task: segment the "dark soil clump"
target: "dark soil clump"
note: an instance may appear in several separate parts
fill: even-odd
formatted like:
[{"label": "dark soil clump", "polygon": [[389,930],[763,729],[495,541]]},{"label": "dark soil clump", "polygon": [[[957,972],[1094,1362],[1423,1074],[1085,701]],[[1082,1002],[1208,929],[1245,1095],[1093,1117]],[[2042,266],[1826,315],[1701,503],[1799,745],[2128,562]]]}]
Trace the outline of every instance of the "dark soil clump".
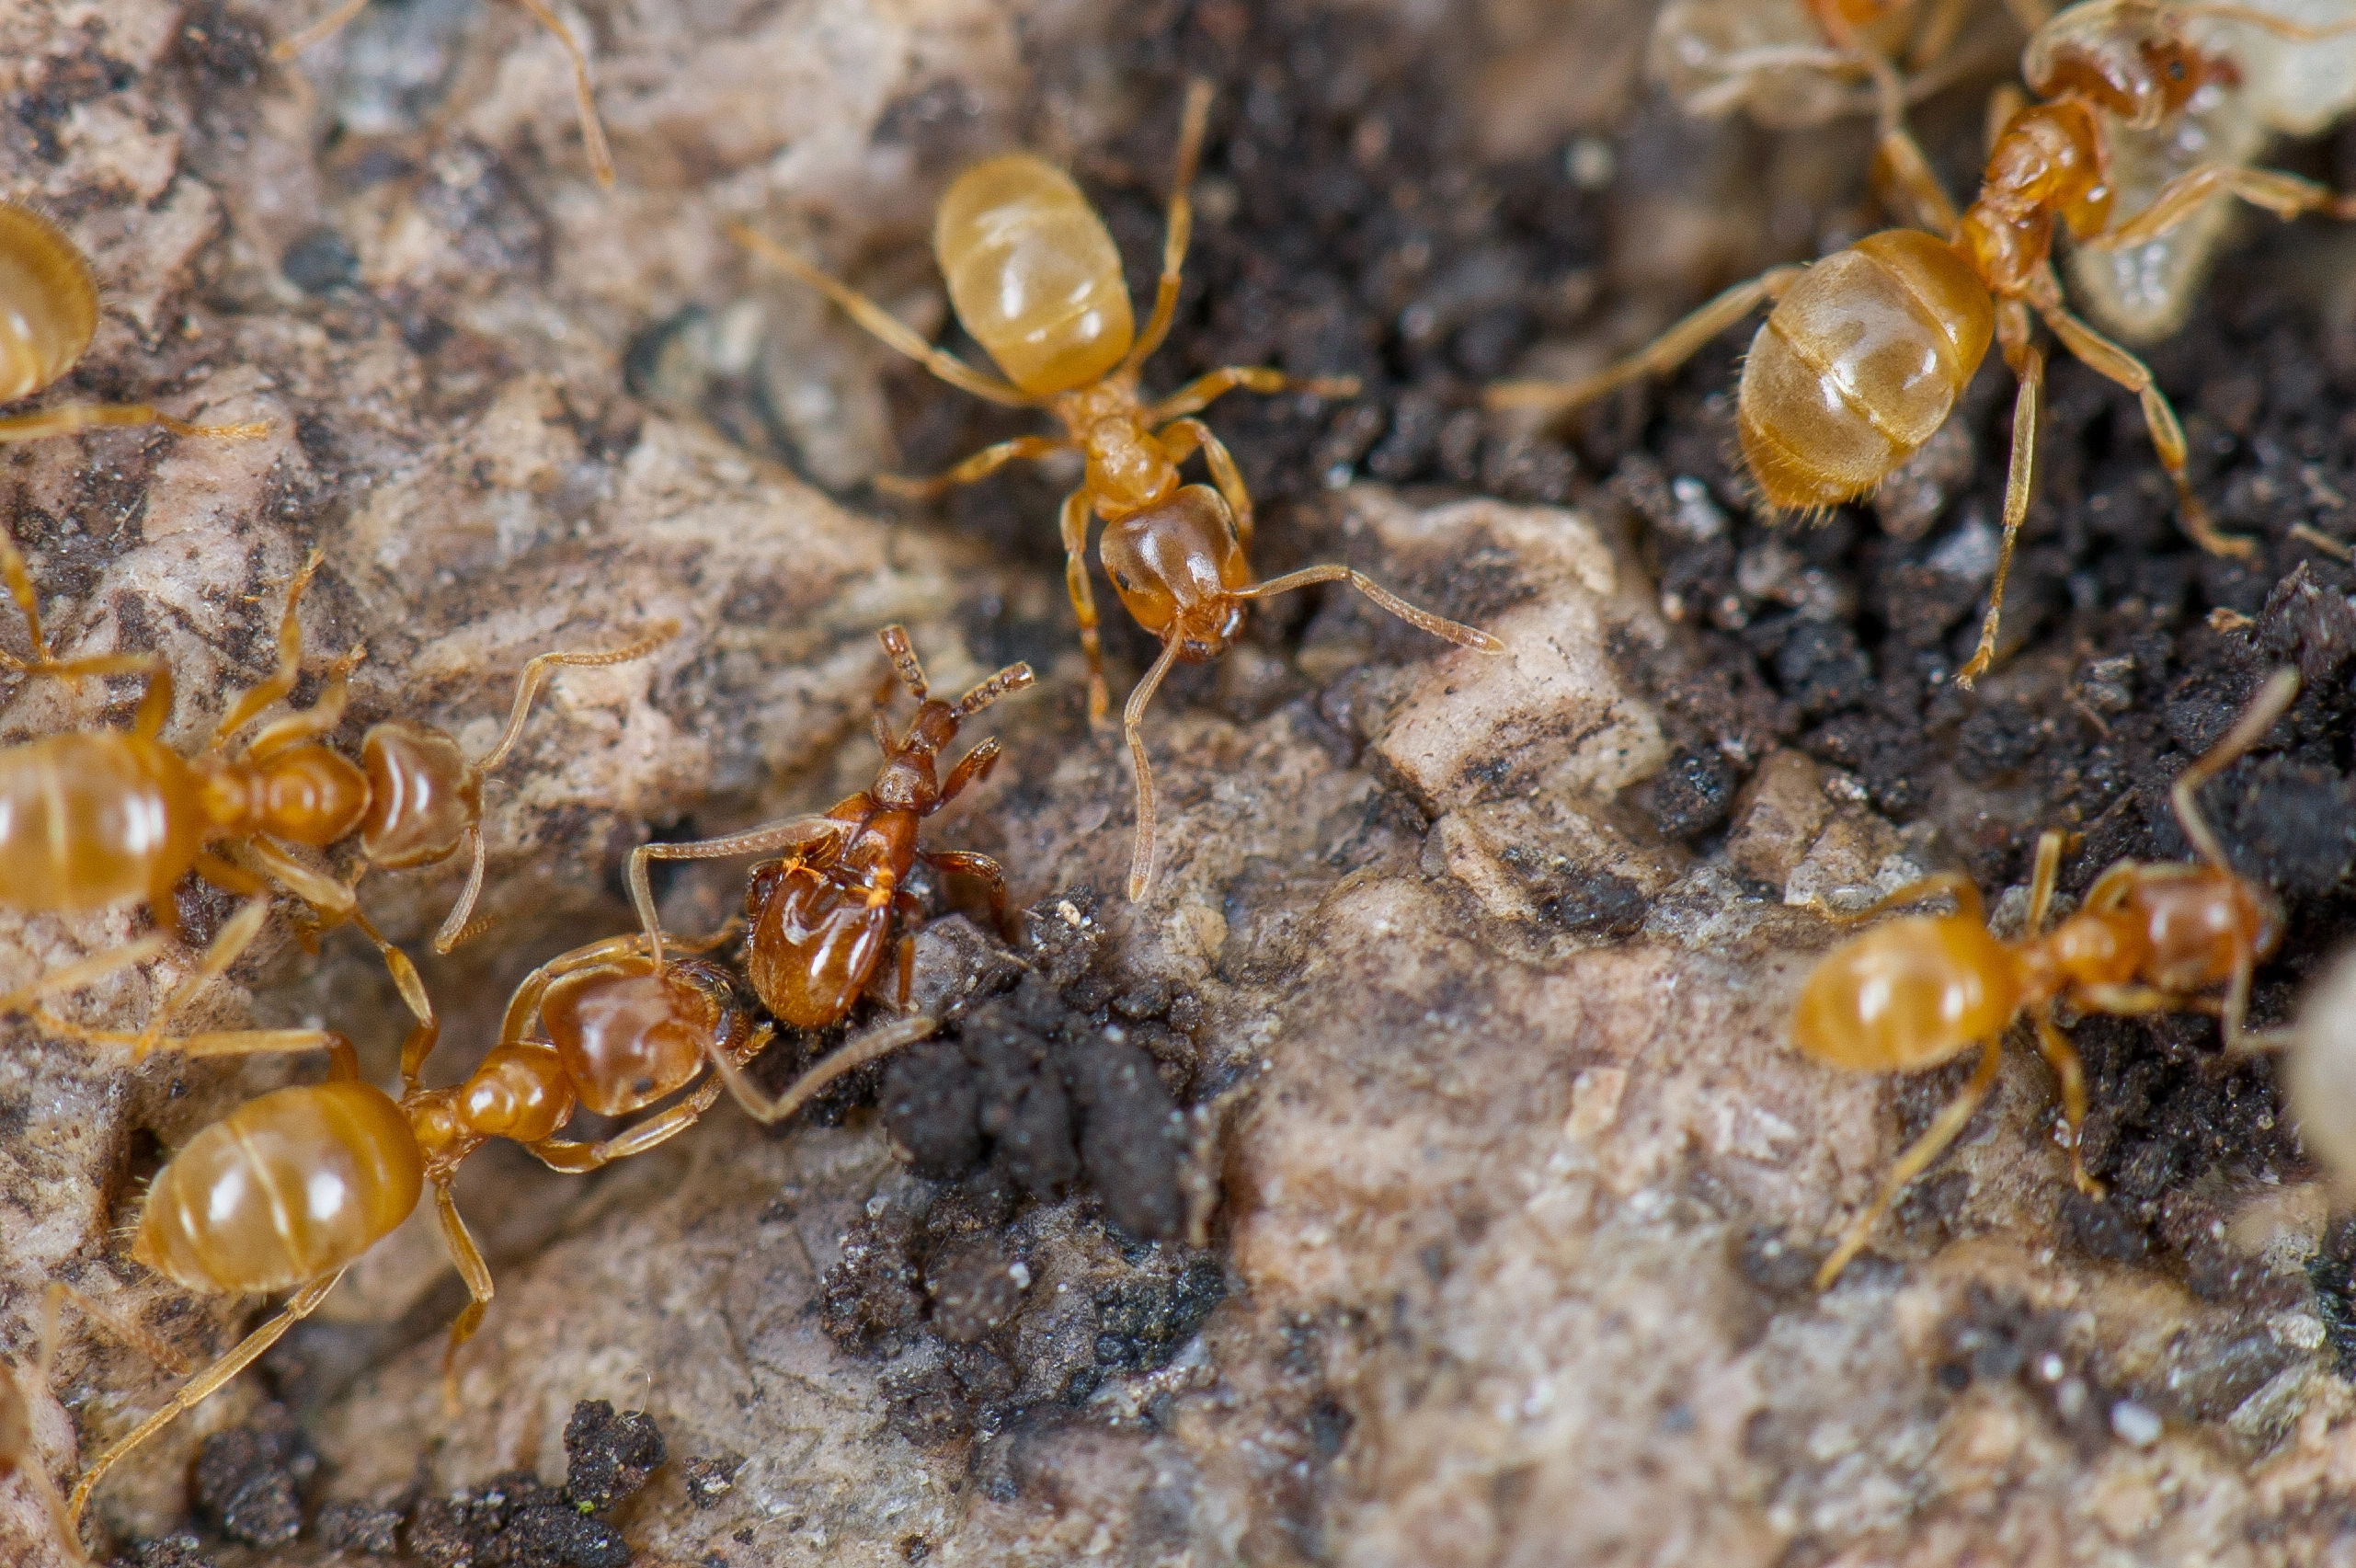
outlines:
[{"label": "dark soil clump", "polygon": [[1226,1291],[1218,1260],[1174,1243],[1185,1224],[1180,1105],[1195,1089],[1196,1063],[1187,1033],[1195,1009],[1158,985],[1123,990],[1106,970],[1095,895],[1081,888],[1046,899],[1028,912],[1027,967],[1009,990],[978,1001],[938,1038],[898,1058],[886,1072],[879,1102],[886,1127],[921,1181],[877,1198],[851,1231],[825,1281],[822,1325],[846,1351],[879,1359],[894,1428],[927,1446],[990,1436],[1034,1413],[1085,1403],[1108,1375],[1151,1369],[1179,1351]]}]

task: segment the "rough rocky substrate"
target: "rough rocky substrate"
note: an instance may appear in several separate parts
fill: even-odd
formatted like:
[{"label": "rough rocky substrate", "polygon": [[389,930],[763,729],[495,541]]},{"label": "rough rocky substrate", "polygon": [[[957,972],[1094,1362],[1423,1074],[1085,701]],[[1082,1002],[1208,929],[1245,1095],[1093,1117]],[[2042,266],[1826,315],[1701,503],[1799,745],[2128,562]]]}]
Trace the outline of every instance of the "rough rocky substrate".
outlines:
[{"label": "rough rocky substrate", "polygon": [[[807,474],[841,485],[891,455],[875,359],[798,298],[746,283],[716,227],[747,214],[852,253],[906,249],[957,149],[1007,134],[1036,58],[1101,61],[1101,36],[1063,7],[944,3],[599,14],[599,62],[625,189],[602,200],[581,178],[559,57],[512,6],[383,6],[305,94],[260,52],[310,7],[31,4],[0,17],[0,156],[93,250],[111,312],[76,390],[272,422],[270,438],[231,449],[114,434],[8,452],[11,514],[67,647],[155,647],[181,676],[173,736],[200,740],[226,690],[264,673],[280,585],[314,543],[329,557],[304,619],[315,649],[367,644],[349,725],[419,711],[483,745],[522,658],[677,616],[687,631],[643,666],[564,679],[493,803],[495,937],[432,976],[458,1069],[530,964],[621,923],[611,873],[647,824],[701,832],[821,802],[863,781],[875,624],[906,619],[944,687],[1024,656],[1052,678],[991,716],[1008,761],[938,836],[1001,855],[1041,921],[1099,928],[1088,972],[1003,1028],[1041,1041],[1026,1092],[1058,1085],[1088,1031],[1119,1030],[1188,1115],[1179,1234],[1146,1242],[1101,1180],[1024,1183],[991,1144],[927,1149],[897,1102],[766,1139],[733,1113],[595,1184],[486,1154],[460,1185],[501,1289],[445,1412],[435,1339],[456,1298],[427,1229],[391,1238],[308,1332],[109,1482],[100,1517],[128,1538],[187,1521],[203,1436],[269,1428],[263,1381],[303,1414],[320,1511],[294,1546],[200,1545],[214,1562],[304,1562],[402,1540],[395,1506],[559,1471],[568,1413],[584,1397],[651,1412],[672,1459],[615,1520],[646,1561],[2313,1561],[2334,1537],[2356,1473],[2341,1344],[2347,1249],[2315,1184],[2212,1173],[2123,1228],[2064,1206],[2044,1071],[2014,1059],[1991,1109],[1837,1292],[1806,1289],[1816,1247],[1950,1087],[1837,1079],[1784,1047],[1785,999],[1826,931],[1794,905],[1857,902],[1960,847],[1875,816],[1873,778],[1760,742],[1739,797],[1689,633],[1664,625],[1613,491],[1579,513],[1346,494],[1287,519],[1286,555],[1338,555],[1514,645],[1501,663],[1447,654],[1335,597],[1275,613],[1219,669],[1174,681],[1152,727],[1165,804],[1163,879],[1142,907],[1106,898],[1126,864],[1126,759],[1083,726],[1054,573],[991,558],[966,533],[880,523],[624,385],[661,388],[664,349],[746,375],[755,344],[808,394],[767,410]],[[109,1238],[161,1151],[295,1065],[122,1070],[13,1030],[0,1061],[0,1333],[21,1363],[41,1279],[66,1276],[194,1355],[225,1345],[241,1310],[158,1287]],[[154,1368],[76,1326],[36,1425],[59,1476],[162,1395]],[[243,971],[270,1018],[326,1017],[385,1061],[401,1019],[364,955]],[[123,935],[111,918],[12,922],[2,984]],[[1090,148],[1153,109],[1081,69],[1047,141]],[[128,714],[123,688],[17,695],[12,734]],[[370,905],[414,941],[453,891],[448,875],[372,881]],[[950,921],[926,944],[944,991],[993,967],[991,944]],[[0,1490],[0,1551],[40,1562],[43,1524],[17,1489]],[[674,918],[706,925],[731,899],[725,870],[671,886]],[[2216,1127],[2271,1128],[2266,1089],[2219,1080]],[[91,996],[90,1017],[141,1017],[169,973]],[[1528,153],[1582,118],[1558,102],[1502,139]],[[1498,39],[1551,35],[1499,6]],[[1597,70],[1587,124],[1621,102]],[[939,310],[912,261],[908,304]],[[198,933],[226,906],[188,898]]]}]

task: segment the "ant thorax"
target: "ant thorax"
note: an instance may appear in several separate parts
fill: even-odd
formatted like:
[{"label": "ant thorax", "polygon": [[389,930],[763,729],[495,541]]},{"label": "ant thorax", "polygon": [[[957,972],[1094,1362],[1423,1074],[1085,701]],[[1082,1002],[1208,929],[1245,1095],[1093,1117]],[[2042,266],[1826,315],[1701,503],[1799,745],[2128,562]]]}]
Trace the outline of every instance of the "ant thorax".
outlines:
[{"label": "ant thorax", "polygon": [[1101,388],[1085,396],[1091,407],[1071,421],[1074,432],[1083,443],[1089,492],[1098,513],[1111,521],[1162,501],[1179,484],[1178,470],[1161,442],[1145,430],[1131,397],[1122,395],[1126,408],[1110,409],[1101,406],[1109,400]]}]

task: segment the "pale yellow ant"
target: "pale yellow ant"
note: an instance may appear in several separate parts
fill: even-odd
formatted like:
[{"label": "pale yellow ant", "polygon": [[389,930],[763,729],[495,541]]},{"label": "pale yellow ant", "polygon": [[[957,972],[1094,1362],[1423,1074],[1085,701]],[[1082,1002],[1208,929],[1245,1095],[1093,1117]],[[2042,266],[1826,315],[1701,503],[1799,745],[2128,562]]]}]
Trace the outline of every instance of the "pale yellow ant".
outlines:
[{"label": "pale yellow ant", "polygon": [[[348,1267],[406,1220],[430,1186],[443,1242],[471,1297],[450,1331],[444,1360],[445,1389],[455,1402],[453,1362],[495,1297],[492,1276],[451,1195],[459,1163],[493,1138],[512,1139],[554,1170],[578,1174],[651,1150],[694,1125],[772,1037],[770,1024],[756,1024],[728,969],[699,957],[673,957],[658,967],[643,936],[635,933],[579,947],[536,968],[513,993],[498,1042],[459,1085],[428,1091],[417,1081],[438,1036],[431,1013],[421,1013],[404,1049],[399,1099],[359,1079],[356,1053],[338,1036],[321,1036],[331,1060],[328,1081],[265,1093],[198,1133],[153,1178],[134,1231],[132,1257],[189,1290],[213,1295],[293,1292],[283,1307],[90,1465],[72,1492],[69,1533],[106,1473],[179,1415],[231,1380],[324,1301]],[[836,1079],[928,1035],[934,1019],[900,1018],[845,1044],[764,1108],[782,1120]],[[591,1143],[558,1137],[578,1109],[624,1117],[689,1089],[707,1064],[716,1070],[670,1106]],[[690,949],[717,945],[727,931]]]},{"label": "pale yellow ant", "polygon": [[[95,336],[98,321],[97,290],[87,258],[58,225],[26,205],[0,200],[0,406],[25,399],[57,383],[84,357]],[[156,426],[179,436],[226,439],[252,438],[267,433],[267,424],[199,425],[184,422],[145,404],[101,405],[74,404],[0,418],[0,442],[24,441],[95,427]]]},{"label": "pale yellow ant", "polygon": [[[1030,154],[1004,155],[968,167],[944,191],[935,216],[933,250],[959,321],[1007,376],[1003,383],[968,367],[803,258],[738,223],[728,232],[749,249],[822,292],[864,328],[951,384],[998,405],[1045,409],[1062,422],[1064,434],[1003,441],[931,479],[878,478],[879,489],[919,498],[978,480],[1012,462],[1072,451],[1084,456],[1084,478],[1060,509],[1067,586],[1089,665],[1089,719],[1101,725],[1110,711],[1085,551],[1091,513],[1103,521],[1099,556],[1125,606],[1164,648],[1125,704],[1124,727],[1135,771],[1138,818],[1128,889],[1140,898],[1152,879],[1155,809],[1140,718],[1173,662],[1207,662],[1228,649],[1242,630],[1244,604],[1315,584],[1344,580],[1384,610],[1444,639],[1493,654],[1504,650],[1494,636],[1413,607],[1349,567],[1310,566],[1256,585],[1245,554],[1252,537],[1252,503],[1231,455],[1196,413],[1233,388],[1344,397],[1358,390],[1355,378],[1295,378],[1266,367],[1228,367],[1207,372],[1163,400],[1139,396],[1139,370],[1171,329],[1191,229],[1190,190],[1207,127],[1213,89],[1196,79],[1187,92],[1156,298],[1143,332],[1137,332],[1117,249],[1100,218],[1068,173]],[[1179,464],[1200,450],[1214,485],[1181,484]]]},{"label": "pale yellow ant", "polygon": [[2144,364],[2068,311],[2050,259],[2058,224],[2086,245],[2112,248],[2144,242],[2182,221],[2213,193],[2230,192],[2278,212],[2356,213],[2356,201],[2287,173],[2207,166],[2169,185],[2142,214],[2114,226],[2103,114],[2143,124],[2175,113],[2224,66],[2183,40],[2175,18],[2218,14],[2286,29],[2293,26],[2241,6],[2192,4],[2143,8],[2156,22],[2129,38],[2062,39],[2038,59],[2032,85],[2048,97],[2014,113],[1996,136],[1974,201],[1959,216],[1904,126],[1886,120],[1881,150],[1895,190],[1915,205],[1920,227],[1884,230],[1809,267],[1780,266],[1720,294],[1631,358],[1576,383],[1507,382],[1489,389],[1491,406],[1564,414],[1621,385],[1673,369],[1763,302],[1775,302],[1743,365],[1735,421],[1744,460],[1766,503],[1779,512],[1813,516],[1870,492],[1943,426],[1994,338],[2019,382],[2001,544],[1978,647],[1956,677],[1967,686],[1993,663],[2005,581],[2031,495],[2035,426],[2044,382],[2044,351],[2032,341],[2032,312],[2080,361],[2138,395],[2150,437],[2175,491],[2185,532],[2210,553],[2247,556],[2252,544],[2217,532],[2186,478],[2183,429]]},{"label": "pale yellow ant", "polygon": [[[482,886],[487,851],[480,830],[482,781],[512,753],[538,689],[556,667],[612,665],[643,657],[674,633],[672,625],[612,652],[542,654],[525,665],[504,731],[488,754],[472,761],[443,731],[396,720],[377,724],[364,736],[358,765],[315,739],[340,723],[356,649],[335,663],[315,704],[271,722],[243,746],[232,745],[238,731],[294,688],[303,658],[297,605],[321,558],[315,551],[292,581],[279,628],[277,671],[234,701],[194,755],[181,755],[159,738],[174,697],[169,669],[154,655],[119,653],[61,660],[50,655],[30,578],[13,543],[0,532],[0,576],[28,620],[30,658],[0,654],[0,666],[56,679],[143,673],[148,681],[129,732],[65,732],[0,749],[0,904],[29,912],[78,912],[143,901],[160,930],[115,951],[63,967],[0,1000],[0,1013],[25,1010],[53,1033],[94,1044],[127,1045],[140,1057],[157,1045],[169,1020],[208,980],[226,971],[263,928],[272,883],[303,901],[326,926],[351,919],[384,953],[413,1007],[423,1007],[413,971],[359,914],[353,887],[302,862],[287,845],[321,849],[355,837],[364,868],[399,869],[436,864],[472,847],[470,878],[434,942],[445,954],[474,932],[468,920]],[[79,987],[154,956],[177,929],[172,889],[188,872],[250,900],[215,936],[190,976],[136,1035],[87,1027],[60,1018],[38,999]],[[260,1048],[284,1048],[280,1032],[263,1031]]]},{"label": "pale yellow ant", "polygon": [[2281,669],[2266,681],[2225,736],[2178,776],[2170,795],[2178,820],[2199,863],[2115,863],[2092,885],[2077,910],[2046,929],[2066,835],[2049,830],[2037,845],[2024,934],[2007,942],[1988,931],[1978,889],[1960,872],[1938,875],[1904,887],[1848,920],[1946,895],[1955,901],[1955,912],[1891,920],[1848,940],[1820,959],[1805,981],[1792,1017],[1793,1040],[1808,1055],[1841,1068],[1875,1072],[1924,1070],[1979,1047],[1978,1070],[1927,1130],[1902,1153],[1874,1200],[1849,1225],[1816,1276],[1819,1289],[1833,1284],[1904,1188],[1932,1163],[1961,1132],[1996,1078],[2004,1033],[2027,1012],[2040,1049],[2059,1081],[2075,1184],[2090,1197],[2103,1190],[2085,1171],[2078,1135],[2087,1106],[2078,1055],[2053,1021],[2054,1008],[2126,1016],[2185,1011],[2217,1012],[2226,1050],[2247,1050],[2259,1041],[2245,1027],[2255,966],[2280,944],[2282,912],[2269,890],[2235,873],[2196,800],[2199,789],[2258,743],[2298,694],[2298,672]]}]

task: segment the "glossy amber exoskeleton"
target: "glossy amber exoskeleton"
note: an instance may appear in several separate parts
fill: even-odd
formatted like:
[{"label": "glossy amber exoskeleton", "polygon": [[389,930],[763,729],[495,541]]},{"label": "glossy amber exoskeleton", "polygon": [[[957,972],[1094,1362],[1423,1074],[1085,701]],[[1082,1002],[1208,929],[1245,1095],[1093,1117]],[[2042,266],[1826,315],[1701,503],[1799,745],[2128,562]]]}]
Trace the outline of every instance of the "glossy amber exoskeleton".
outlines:
[{"label": "glossy amber exoskeleton", "polygon": [[[356,1054],[337,1036],[291,1037],[290,1049],[326,1042],[333,1066],[329,1082],[269,1093],[199,1132],[155,1174],[136,1228],[132,1257],[190,1290],[216,1295],[294,1290],[283,1310],[197,1377],[87,1470],[74,1492],[70,1517],[76,1521],[100,1479],[122,1458],[241,1370],[323,1300],[345,1269],[408,1217],[430,1187],[444,1242],[472,1298],[450,1332],[451,1357],[474,1332],[494,1293],[491,1276],[452,1198],[451,1183],[464,1158],[493,1138],[513,1139],[555,1170],[578,1173],[651,1150],[694,1124],[771,1036],[767,1025],[755,1026],[733,979],[722,966],[692,956],[658,971],[636,933],[571,951],[532,971],[511,998],[498,1041],[461,1083],[424,1090],[417,1081],[439,1033],[420,987],[411,1001],[418,1020],[404,1049],[400,1099],[358,1081]],[[674,1104],[594,1143],[559,1138],[578,1105],[622,1115],[679,1094]],[[846,1047],[854,1066],[922,1036],[931,1021]],[[802,1099],[845,1069],[830,1063],[796,1088]]]},{"label": "glossy amber exoskeleton", "polygon": [[1858,1071],[1906,1071],[1933,1067],[1978,1047],[1980,1066],[1965,1090],[1900,1158],[1875,1201],[1853,1221],[1818,1275],[1820,1288],[1836,1278],[1901,1189],[1931,1163],[1960,1131],[1995,1079],[2003,1033],[2025,1012],[2060,1082],[2076,1183],[2091,1196],[2101,1191],[2084,1171],[2076,1135],[2087,1107],[2077,1054],[2052,1020],[2055,1007],[2132,1015],[2214,1005],[2228,1051],[2247,1048],[2244,1027],[2255,966],[2279,945],[2282,912],[2270,893],[2236,874],[2197,805],[2196,791],[2259,740],[2297,694],[2297,673],[2283,670],[2265,682],[2226,738],[2181,773],[2172,792],[2175,810],[2200,863],[2151,864],[2122,861],[2102,873],[2076,910],[2048,929],[2045,921],[2064,847],[2064,834],[2048,831],[2039,841],[2026,932],[2012,942],[1997,939],[1986,927],[1979,894],[1967,878],[1954,873],[1904,887],[1855,918],[1944,894],[1957,902],[1954,913],[1893,920],[1850,938],[1820,960],[1803,984],[1792,1018],[1793,1042],[1813,1058]]},{"label": "glossy amber exoskeleton", "polygon": [[[98,302],[89,263],[71,239],[44,215],[19,204],[0,200],[0,406],[30,396],[61,380],[88,350],[98,321]],[[159,426],[177,435],[232,439],[263,434],[265,425],[200,426],[186,423],[145,405],[67,405],[0,419],[0,443],[36,439],[97,426]]]},{"label": "glossy amber exoskeleton", "polygon": [[[143,673],[149,683],[130,732],[65,733],[0,749],[0,903],[29,911],[82,911],[143,901],[166,933],[176,929],[172,888],[191,871],[224,889],[258,899],[272,882],[306,902],[325,924],[357,917],[353,887],[303,863],[290,848],[325,849],[356,835],[365,862],[387,869],[433,864],[473,845],[470,880],[435,942],[445,953],[468,933],[467,919],[482,884],[486,851],[480,830],[482,782],[514,749],[537,689],[558,665],[606,665],[643,656],[670,634],[668,629],[612,653],[542,655],[525,666],[504,733],[487,756],[471,762],[446,734],[401,722],[376,725],[365,736],[359,765],[316,739],[340,722],[352,654],[336,664],[315,704],[275,720],[241,746],[236,733],[293,689],[303,658],[297,605],[320,560],[315,553],[295,577],[280,625],[278,670],[233,703],[200,749],[184,757],[159,739],[173,702],[169,671],[152,655],[118,654],[62,660],[50,656],[29,575],[13,544],[0,533],[0,574],[28,619],[30,658],[0,654],[0,665],[53,678]],[[137,944],[0,999],[0,1012],[27,1009],[47,1028],[97,1044],[126,1044],[143,1056],[203,979],[224,972],[258,932],[267,900],[258,900],[222,930],[185,985],[136,1036],[81,1027],[40,1006],[38,998],[147,957],[151,948]]]},{"label": "glossy amber exoskeleton", "polygon": [[[1808,515],[1869,493],[1926,442],[1944,421],[1994,336],[2019,383],[2003,535],[1978,648],[1957,675],[1966,685],[1992,664],[2008,564],[2031,498],[2035,430],[2044,373],[2044,352],[2032,340],[2032,319],[2041,320],[2073,356],[2139,396],[2149,436],[2174,488],[2186,533],[2212,553],[2248,555],[2250,544],[2217,532],[2185,476],[2186,442],[2174,413],[2143,362],[2069,313],[2051,262],[2057,227],[2096,248],[2138,245],[2181,223],[2213,196],[2228,191],[2286,216],[2309,210],[2356,217],[2356,199],[2276,171],[2207,166],[2170,184],[2133,218],[2114,222],[2106,124],[2156,125],[2233,69],[2186,42],[2167,6],[2100,0],[2083,27],[2056,22],[2040,33],[2024,65],[2046,100],[2022,106],[1996,132],[1973,201],[1959,215],[1894,110],[1886,104],[1878,158],[1918,226],[1875,235],[1809,268],[1779,267],[1725,292],[1625,361],[1573,383],[1505,383],[1489,389],[1491,406],[1565,414],[1621,385],[1672,368],[1767,301],[1775,307],[1756,336],[1741,380],[1737,421],[1747,466],[1770,507]],[[1812,0],[1812,11],[1835,30],[1844,27],[1848,0]],[[2236,19],[2276,27],[2260,14],[2235,7]],[[2285,33],[2321,34],[2283,21]]]},{"label": "glossy amber exoskeleton", "polygon": [[[963,172],[942,197],[933,248],[959,320],[1006,374],[1002,383],[932,346],[874,303],[799,257],[738,224],[730,230],[741,243],[825,292],[865,328],[958,387],[997,403],[1046,409],[1064,427],[1061,437],[1024,437],[1000,443],[929,480],[877,479],[878,486],[907,497],[929,497],[981,478],[1011,462],[1069,451],[1082,456],[1083,477],[1060,511],[1067,583],[1089,667],[1091,723],[1109,716],[1095,605],[1085,558],[1091,514],[1103,522],[1100,556],[1126,605],[1165,645],[1162,657],[1130,695],[1123,723],[1136,773],[1138,822],[1128,891],[1140,898],[1151,879],[1155,810],[1140,717],[1172,659],[1206,660],[1224,652],[1242,628],[1244,602],[1321,582],[1344,581],[1422,629],[1483,652],[1503,651],[1489,635],[1413,608],[1344,566],[1314,567],[1255,585],[1247,560],[1253,504],[1229,452],[1195,414],[1232,388],[1346,396],[1357,391],[1355,378],[1292,378],[1262,366],[1217,369],[1160,401],[1139,395],[1139,369],[1171,327],[1191,223],[1190,188],[1207,125],[1212,91],[1199,80],[1188,91],[1155,303],[1142,332],[1135,330],[1117,247],[1069,176],[1028,154],[993,157]],[[1183,484],[1179,466],[1199,450],[1216,487]]]},{"label": "glossy amber exoskeleton", "polygon": [[1009,665],[953,703],[931,698],[927,680],[903,628],[891,624],[877,634],[898,678],[920,704],[904,735],[893,734],[878,700],[874,729],[885,760],[874,784],[825,812],[719,839],[642,845],[630,857],[629,882],[649,946],[659,954],[662,938],[646,867],[651,859],[714,859],[783,850],[783,857],[757,864],[748,884],[746,972],[764,1007],[782,1021],[802,1029],[822,1028],[845,1017],[873,978],[896,922],[900,923],[899,1001],[908,1004],[914,928],[924,918],[921,907],[904,885],[919,862],[981,880],[999,924],[1005,922],[1003,871],[986,855],[921,849],[918,824],[989,774],[1001,751],[994,738],[977,745],[941,777],[939,762],[965,720],[1034,681],[1027,664]]}]

